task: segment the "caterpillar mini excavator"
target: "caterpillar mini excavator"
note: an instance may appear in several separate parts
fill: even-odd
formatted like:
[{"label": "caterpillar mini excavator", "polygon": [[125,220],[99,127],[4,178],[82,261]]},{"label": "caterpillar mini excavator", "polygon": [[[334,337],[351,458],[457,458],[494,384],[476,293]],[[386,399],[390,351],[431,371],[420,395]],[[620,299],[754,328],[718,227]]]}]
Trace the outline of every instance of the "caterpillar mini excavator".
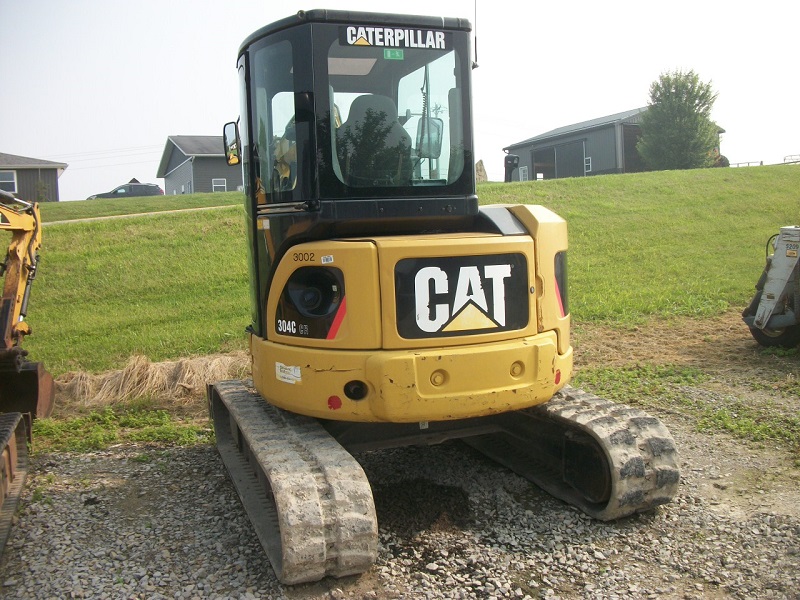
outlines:
[{"label": "caterpillar mini excavator", "polygon": [[2,296],[0,300],[0,395],[0,516],[0,556],[7,540],[14,512],[22,490],[28,469],[27,450],[30,438],[32,418],[49,416],[52,411],[54,390],[52,375],[39,363],[29,362],[26,358],[27,352],[22,347],[23,338],[32,332],[25,320],[32,284],[36,275],[39,258],[38,251],[41,245],[41,222],[38,204],[25,202],[4,191],[0,191],[0,231],[10,231],[12,237],[4,260],[0,265],[0,274],[3,278]]},{"label": "caterpillar mini excavator", "polygon": [[249,328],[252,381],[225,381],[208,386],[208,399],[219,451],[279,581],[290,584],[367,571],[377,556],[378,530],[370,485],[352,453],[411,444],[433,444],[457,437],[598,519],[615,519],[671,501],[680,480],[674,439],[657,418],[566,386],[572,374],[566,262],[567,232],[565,221],[541,205],[479,206],[475,185],[470,92],[470,24],[462,19],[313,10],[270,24],[244,40],[237,59],[242,99],[240,121],[224,126],[225,156],[243,169],[247,239],[251,280],[252,322]]}]

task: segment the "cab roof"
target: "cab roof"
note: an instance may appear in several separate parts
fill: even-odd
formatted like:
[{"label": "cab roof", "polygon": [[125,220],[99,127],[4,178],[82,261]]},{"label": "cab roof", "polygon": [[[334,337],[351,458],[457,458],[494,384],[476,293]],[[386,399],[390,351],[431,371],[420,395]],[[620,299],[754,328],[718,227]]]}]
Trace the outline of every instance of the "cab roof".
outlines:
[{"label": "cab roof", "polygon": [[322,9],[314,9],[307,11],[300,11],[294,15],[269,24],[250,35],[242,43],[239,50],[239,56],[243,53],[247,47],[255,41],[270,34],[286,29],[308,23],[356,24],[437,29],[465,31],[469,32],[473,29],[468,19],[449,17],[442,17],[349,11]]}]

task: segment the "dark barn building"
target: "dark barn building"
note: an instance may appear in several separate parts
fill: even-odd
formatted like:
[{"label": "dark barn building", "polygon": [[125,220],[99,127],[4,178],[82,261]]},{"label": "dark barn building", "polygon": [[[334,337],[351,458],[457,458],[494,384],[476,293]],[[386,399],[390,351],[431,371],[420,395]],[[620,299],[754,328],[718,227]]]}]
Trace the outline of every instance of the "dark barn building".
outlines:
[{"label": "dark barn building", "polygon": [[0,189],[13,194],[23,200],[41,202],[55,202],[59,201],[58,179],[67,167],[67,164],[9,154],[0,153]]},{"label": "dark barn building", "polygon": [[643,171],[644,167],[635,146],[641,136],[640,127],[641,117],[647,108],[638,108],[632,110],[559,128],[503,148],[505,152],[519,156],[519,166],[512,174],[512,181],[520,181],[584,176],[602,174],[636,172]]},{"label": "dark barn building", "polygon": [[242,169],[228,166],[224,156],[222,136],[169,136],[162,157],[156,176],[164,179],[164,190],[166,195],[224,191],[235,191],[242,187]]}]

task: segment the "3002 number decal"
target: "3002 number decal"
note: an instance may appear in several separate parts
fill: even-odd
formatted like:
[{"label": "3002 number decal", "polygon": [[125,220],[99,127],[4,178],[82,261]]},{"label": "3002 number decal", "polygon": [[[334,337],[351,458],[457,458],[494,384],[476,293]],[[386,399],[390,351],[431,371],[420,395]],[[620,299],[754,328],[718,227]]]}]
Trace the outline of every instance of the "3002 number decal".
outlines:
[{"label": "3002 number decal", "polygon": [[293,254],[293,260],[297,262],[313,262],[315,259],[315,253],[311,252],[298,252]]}]

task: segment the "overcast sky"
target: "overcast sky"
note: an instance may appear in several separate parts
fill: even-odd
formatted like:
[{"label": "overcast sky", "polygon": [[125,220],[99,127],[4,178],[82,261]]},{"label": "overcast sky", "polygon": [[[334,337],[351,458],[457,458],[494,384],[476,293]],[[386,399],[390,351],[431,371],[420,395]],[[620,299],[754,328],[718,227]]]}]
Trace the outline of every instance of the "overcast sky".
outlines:
[{"label": "overcast sky", "polygon": [[467,17],[476,27],[479,68],[473,72],[476,159],[482,159],[492,180],[503,180],[503,147],[555,128],[647,105],[649,85],[664,71],[693,69],[719,94],[712,116],[725,131],[720,150],[733,162],[762,161],[766,164],[781,163],[786,155],[800,154],[800,81],[798,77],[800,4],[797,0],[749,2],[672,1],[655,3],[644,1],[499,2],[459,0],[408,0],[393,3],[362,0],[311,3],[267,0],[0,0],[0,152],[69,163],[60,180],[61,200],[72,200],[108,190],[133,178],[160,184],[156,172],[168,135],[221,135],[222,124],[238,117],[238,88],[235,63],[240,42],[255,29],[303,9],[330,8]]}]

